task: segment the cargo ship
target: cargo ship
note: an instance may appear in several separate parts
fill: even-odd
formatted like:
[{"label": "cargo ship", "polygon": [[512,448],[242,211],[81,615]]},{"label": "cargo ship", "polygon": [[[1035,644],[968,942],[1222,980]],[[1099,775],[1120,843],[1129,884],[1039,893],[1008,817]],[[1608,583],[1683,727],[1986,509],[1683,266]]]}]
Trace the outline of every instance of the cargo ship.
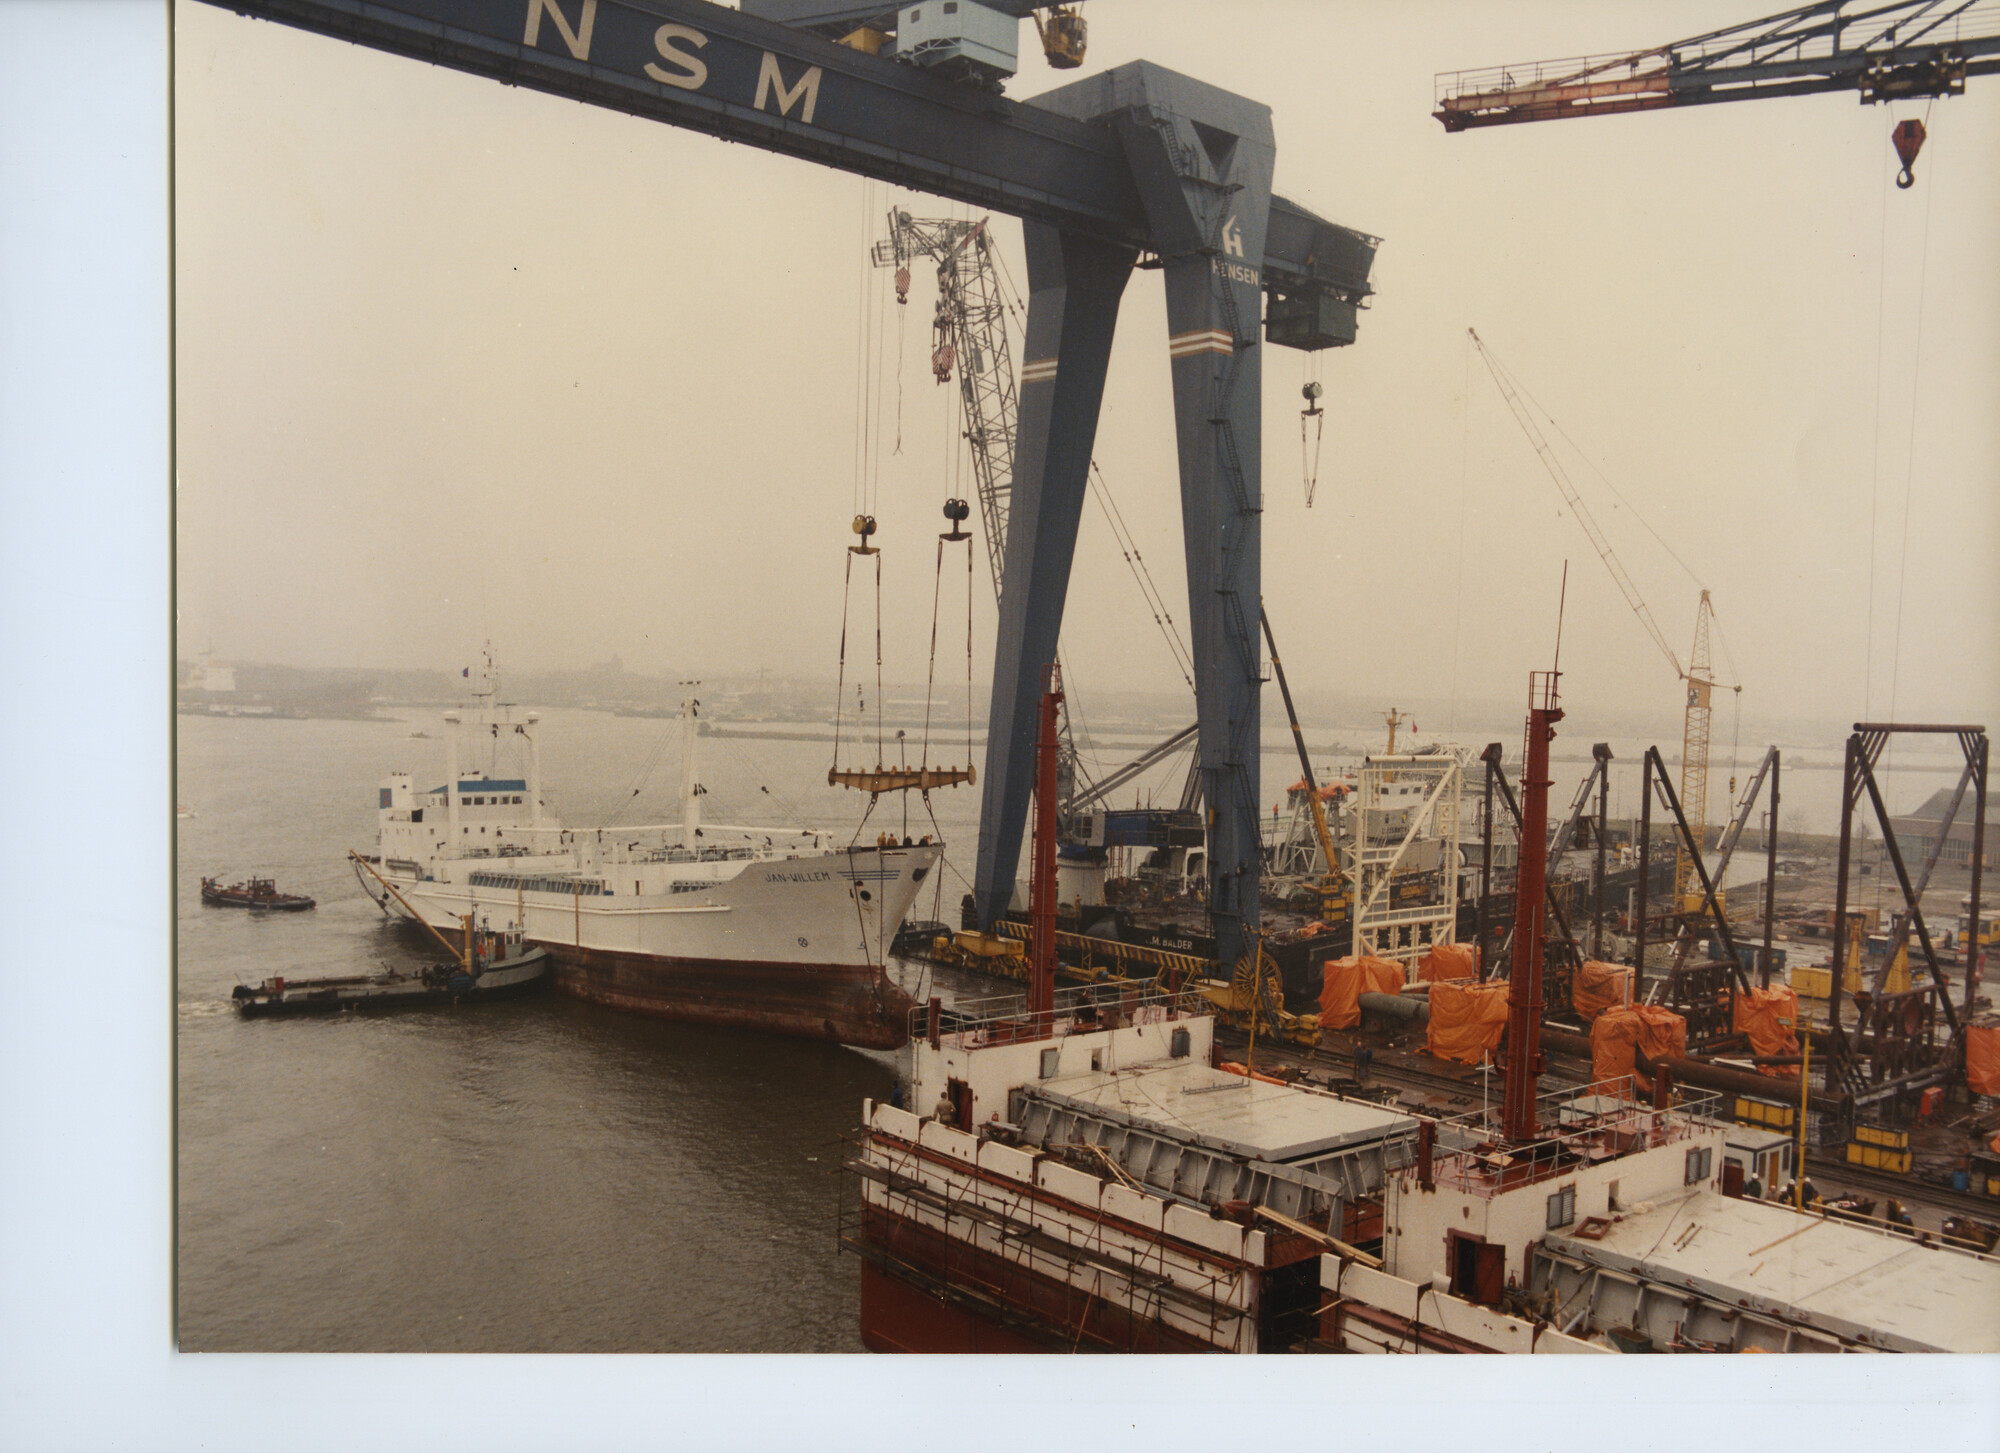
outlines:
[{"label": "cargo ship", "polygon": [[[895,1049],[906,1037],[910,998],[883,973],[885,952],[944,849],[942,841],[880,838],[844,843],[825,831],[704,823],[695,764],[699,702],[683,704],[685,759],[680,822],[579,828],[562,824],[541,805],[535,713],[516,720],[512,707],[495,701],[489,662],[470,722],[450,715],[444,781],[425,789],[409,772],[393,772],[379,782],[377,849],[356,865],[363,888],[388,912],[450,929],[470,914],[503,917],[554,956],[556,989],[604,1005],[663,1018],[776,1032],[876,1049]],[[468,729],[490,754],[485,768],[461,766],[459,735]],[[497,747],[513,743],[527,760],[525,777],[501,770]]]},{"label": "cargo ship", "polygon": [[2000,1258],[1742,1194],[1714,1096],[1681,1094],[1659,1106],[1630,1078],[1539,1096],[1533,1141],[1509,1138],[1496,1109],[1440,1120],[1213,1065],[1213,1020],[1169,999],[1094,999],[1087,989],[1065,999],[1044,1029],[1015,1007],[938,1014],[934,1033],[916,1039],[907,1108],[871,1100],[847,1162],[840,1247],[862,1259],[859,1330],[871,1351],[1082,1351],[1454,1353],[2000,1351]]}]

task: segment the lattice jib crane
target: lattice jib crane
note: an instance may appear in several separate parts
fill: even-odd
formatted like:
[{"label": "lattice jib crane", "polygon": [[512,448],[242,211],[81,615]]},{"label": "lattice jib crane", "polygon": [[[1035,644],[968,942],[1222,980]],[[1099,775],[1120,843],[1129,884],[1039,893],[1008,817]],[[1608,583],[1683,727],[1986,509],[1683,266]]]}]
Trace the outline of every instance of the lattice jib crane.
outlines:
[{"label": "lattice jib crane", "polygon": [[1468,335],[1510,409],[1628,603],[1652,639],[1673,666],[1677,676],[1684,677],[1688,674],[1592,515],[1583,502],[1521,398],[1474,329],[1468,328]]},{"label": "lattice jib crane", "polygon": [[1542,61],[1437,74],[1434,117],[1450,132],[1486,126],[1853,89],[1863,104],[1961,94],[1967,76],[2000,72],[2000,4],[1990,0],[1901,0],[1887,4],[1826,0],[1637,52]]},{"label": "lattice jib crane", "polygon": [[[1710,626],[1713,610],[1709,592],[1703,588],[1698,603],[1695,638],[1685,667],[1668,641],[1519,394],[1474,329],[1467,332],[1512,413],[1635,614],[1686,686],[1682,764],[1681,801],[1692,839],[1699,844],[1705,832],[1712,693],[1716,686],[1710,648]],[[1676,862],[1676,910],[1683,913],[1700,913],[1703,899],[1695,868],[1684,849],[1679,849]],[[1740,693],[1740,685],[1728,688]]]}]

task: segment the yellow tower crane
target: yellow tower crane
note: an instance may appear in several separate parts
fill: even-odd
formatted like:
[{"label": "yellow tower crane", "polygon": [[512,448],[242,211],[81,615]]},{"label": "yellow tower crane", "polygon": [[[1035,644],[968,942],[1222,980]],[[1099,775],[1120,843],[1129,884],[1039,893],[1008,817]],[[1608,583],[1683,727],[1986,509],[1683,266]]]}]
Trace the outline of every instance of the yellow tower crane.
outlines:
[{"label": "yellow tower crane", "polygon": [[[1686,705],[1682,762],[1681,803],[1691,839],[1697,844],[1705,844],[1707,784],[1713,680],[1710,652],[1710,624],[1712,608],[1709,592],[1704,589],[1700,596],[1693,647],[1683,679],[1686,685]],[[1683,843],[1676,854],[1675,903],[1679,913],[1699,913],[1704,899],[1694,865]]]}]

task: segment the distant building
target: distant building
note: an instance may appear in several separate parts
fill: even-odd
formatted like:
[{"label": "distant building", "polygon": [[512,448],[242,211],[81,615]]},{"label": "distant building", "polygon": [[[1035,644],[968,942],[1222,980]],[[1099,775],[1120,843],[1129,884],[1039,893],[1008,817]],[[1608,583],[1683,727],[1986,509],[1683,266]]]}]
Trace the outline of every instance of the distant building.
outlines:
[{"label": "distant building", "polygon": [[[1953,789],[1940,789],[1910,815],[1893,817],[1891,821],[1905,860],[1925,861],[1938,839],[1942,823],[1953,796]],[[1978,803],[1969,793],[1949,828],[1939,860],[1946,863],[1969,864]],[[1993,860],[1993,837],[2000,829],[2000,795],[1989,792],[1986,801],[1987,836],[1984,851],[1985,862],[1990,865]]]}]

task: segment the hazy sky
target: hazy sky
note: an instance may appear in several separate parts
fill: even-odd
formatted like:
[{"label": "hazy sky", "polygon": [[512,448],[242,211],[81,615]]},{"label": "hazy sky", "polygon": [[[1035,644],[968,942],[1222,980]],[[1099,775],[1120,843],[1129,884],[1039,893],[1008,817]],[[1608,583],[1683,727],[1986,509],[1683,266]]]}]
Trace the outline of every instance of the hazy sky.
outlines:
[{"label": "hazy sky", "polygon": [[[1358,344],[1319,359],[1329,412],[1315,504],[1303,503],[1298,412],[1308,356],[1274,348],[1265,365],[1265,594],[1296,687],[1380,698],[1515,699],[1552,654],[1562,562],[1571,563],[1562,659],[1572,713],[1657,704],[1659,739],[1678,739],[1681,692],[1469,349],[1473,325],[1579,447],[1570,471],[1678,653],[1689,650],[1699,588],[1606,486],[1600,470],[1710,589],[1748,716],[1993,720],[2000,709],[2000,79],[1931,106],[1861,107],[1850,93],[1447,134],[1431,117],[1435,71],[1641,47],[1749,18],[1757,5],[1093,3],[1089,69],[1146,57],[1272,106],[1280,193],[1383,240]],[[922,269],[903,320],[866,255],[891,204],[938,216],[967,210],[754,149],[372,52],[196,3],[176,8],[180,628],[183,655],[374,667],[458,664],[484,638],[522,666],[573,665],[617,653],[635,670],[831,674],[836,663],[865,315],[881,335],[870,369],[903,449],[878,461],[890,676],[923,676],[938,504],[965,469],[949,448],[948,397],[925,368],[933,285]],[[1125,296],[1097,458],[1160,586],[1185,620],[1163,304],[1156,275],[1137,273]],[[1076,679],[1103,688],[1173,688],[1179,677],[1093,504],[1087,508],[1063,641]],[[1890,128],[1904,115],[1929,116],[1915,190],[1894,189]],[[1017,98],[1061,84],[1027,36]],[[994,614],[981,563],[977,657],[985,677]],[[1017,222],[996,231],[1023,282]]]}]

